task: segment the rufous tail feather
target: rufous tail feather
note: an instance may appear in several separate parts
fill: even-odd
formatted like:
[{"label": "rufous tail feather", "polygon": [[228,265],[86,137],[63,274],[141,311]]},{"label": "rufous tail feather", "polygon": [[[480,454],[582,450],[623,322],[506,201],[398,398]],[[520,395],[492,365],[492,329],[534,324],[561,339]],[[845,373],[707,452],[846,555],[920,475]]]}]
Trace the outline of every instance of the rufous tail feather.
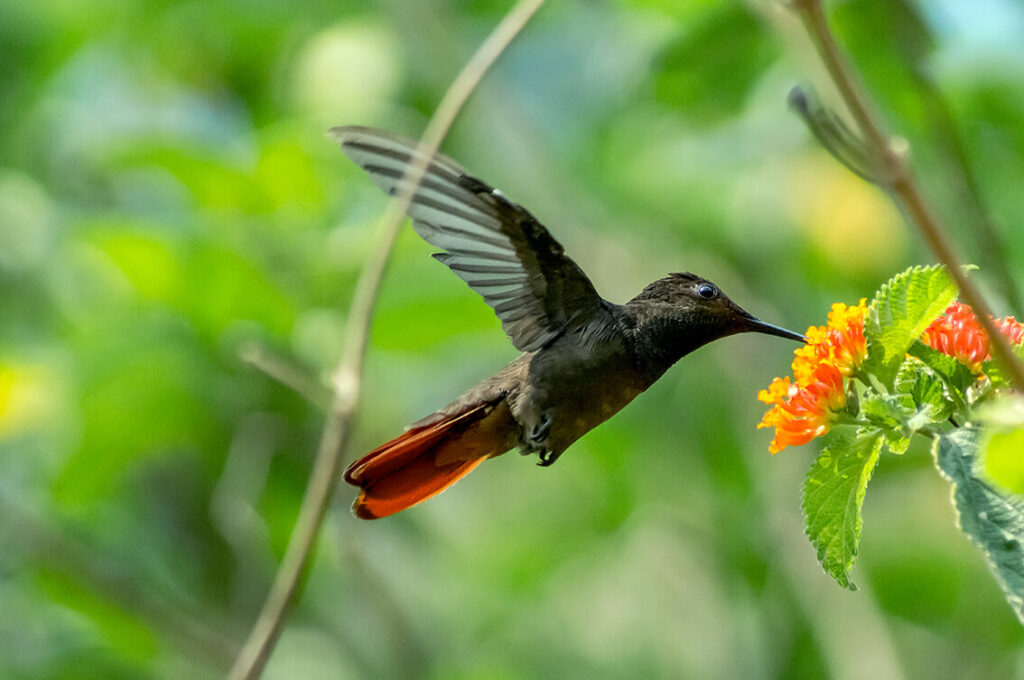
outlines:
[{"label": "rufous tail feather", "polygon": [[352,506],[354,514],[363,519],[382,518],[408,508],[441,492],[466,475],[486,458],[498,455],[511,448],[509,439],[511,416],[503,401],[496,405],[481,404],[423,427],[412,429],[373,450],[350,465],[344,476],[345,481],[362,489]]}]

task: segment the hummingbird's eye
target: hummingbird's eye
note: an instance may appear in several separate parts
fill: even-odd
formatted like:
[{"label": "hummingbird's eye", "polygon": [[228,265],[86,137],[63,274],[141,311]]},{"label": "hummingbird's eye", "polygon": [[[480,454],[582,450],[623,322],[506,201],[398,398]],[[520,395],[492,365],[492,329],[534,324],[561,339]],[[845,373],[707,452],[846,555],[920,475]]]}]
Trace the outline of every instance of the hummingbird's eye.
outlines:
[{"label": "hummingbird's eye", "polygon": [[705,299],[712,299],[718,295],[718,290],[713,284],[705,283],[700,286],[697,290],[698,295]]}]

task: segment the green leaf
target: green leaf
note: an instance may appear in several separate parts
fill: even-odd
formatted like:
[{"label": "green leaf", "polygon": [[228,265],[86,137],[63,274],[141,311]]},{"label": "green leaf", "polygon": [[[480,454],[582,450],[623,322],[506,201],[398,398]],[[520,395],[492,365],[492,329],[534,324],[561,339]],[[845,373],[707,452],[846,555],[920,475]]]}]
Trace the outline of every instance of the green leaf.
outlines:
[{"label": "green leaf", "polygon": [[952,403],[953,410],[960,410],[966,402],[967,389],[976,383],[978,378],[967,366],[951,356],[942,353],[917,340],[909,347],[908,352],[911,356],[918,358],[942,380],[948,389],[947,394]]},{"label": "green leaf", "polygon": [[982,550],[1004,593],[1008,602],[1020,621],[1024,624],[1024,498],[1002,494],[976,475],[977,457],[981,432],[976,429],[962,428],[937,438],[933,451],[939,471],[953,486],[953,501],[959,516],[959,528]]},{"label": "green leaf", "polygon": [[956,299],[957,289],[944,267],[938,265],[929,267],[915,267],[898,274],[882,286],[870,304],[865,329],[865,335],[868,345],[868,358],[864,369],[877,375],[887,384],[891,384],[904,357],[910,347],[936,318]]},{"label": "green leaf", "polygon": [[914,416],[915,412],[911,407],[903,405],[896,397],[887,394],[883,394],[873,391],[868,391],[860,401],[861,414],[882,432],[887,446],[893,454],[903,454],[909,446],[910,440],[905,431],[904,423]]},{"label": "green leaf", "polygon": [[911,355],[902,364],[894,382],[894,393],[902,404],[916,408],[930,407],[933,412],[933,419],[937,421],[945,419],[949,413],[951,405],[945,385],[939,375],[921,360]]},{"label": "green leaf", "polygon": [[916,431],[925,424],[944,421],[953,413],[955,404],[942,378],[932,369],[917,357],[911,356],[906,359],[900,367],[894,383],[894,395],[904,405],[915,409],[915,420],[906,424],[911,426],[912,431]]},{"label": "green leaf", "polygon": [[883,438],[879,431],[851,433],[836,431],[831,441],[822,451],[808,472],[803,488],[802,508],[805,520],[805,530],[825,571],[844,587],[855,590],[855,586],[848,576],[857,555],[862,525],[861,511],[868,482],[877,462]]},{"label": "green leaf", "polygon": [[883,429],[901,429],[904,421],[915,413],[913,409],[903,404],[895,396],[868,391],[861,400],[861,412],[873,425]]},{"label": "green leaf", "polygon": [[869,389],[861,400],[861,414],[873,425],[881,429],[887,446],[892,453],[901,454],[907,450],[913,434],[937,422],[946,420],[954,409],[941,378],[921,361],[913,357],[908,357],[899,368],[891,393],[882,393]]}]

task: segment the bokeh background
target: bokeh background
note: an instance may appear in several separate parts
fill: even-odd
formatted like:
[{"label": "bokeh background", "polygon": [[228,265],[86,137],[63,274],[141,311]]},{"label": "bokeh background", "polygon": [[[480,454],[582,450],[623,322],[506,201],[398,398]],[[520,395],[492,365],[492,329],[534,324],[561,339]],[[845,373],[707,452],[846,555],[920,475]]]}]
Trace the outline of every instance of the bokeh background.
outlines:
[{"label": "bokeh background", "polygon": [[[385,198],[323,135],[330,125],[360,123],[418,136],[450,80],[511,3],[493,0],[263,0],[0,2],[0,678],[221,678],[260,607],[295,518],[324,417],[317,406],[243,362],[246,351],[278,358],[315,386],[336,362],[354,282],[375,241]],[[883,459],[869,488],[856,593],[843,591],[822,573],[802,532],[798,493],[815,444],[769,457],[756,391],[787,370],[792,347],[778,338],[733,337],[693,353],[625,411],[580,441],[550,470],[513,454],[491,461],[443,496],[389,520],[362,523],[349,516],[350,489],[339,489],[301,597],[266,673],[267,678],[1024,678],[1024,634],[975,550],[957,530],[948,491],[923,447]],[[611,300],[622,301],[667,271],[698,271],[759,317],[798,329],[822,322],[832,301],[855,303],[904,266],[932,260],[882,195],[841,168],[816,145],[784,103],[792,84],[810,81],[831,97],[799,28],[780,6],[694,0],[550,2],[474,96],[445,145],[448,154],[534,211]],[[1010,0],[850,0],[831,4],[835,24],[893,128],[909,138],[922,181],[1001,314],[1019,314],[1024,213],[1024,7]],[[386,279],[370,349],[362,410],[350,457],[389,438],[515,356],[491,311],[405,230]]]}]

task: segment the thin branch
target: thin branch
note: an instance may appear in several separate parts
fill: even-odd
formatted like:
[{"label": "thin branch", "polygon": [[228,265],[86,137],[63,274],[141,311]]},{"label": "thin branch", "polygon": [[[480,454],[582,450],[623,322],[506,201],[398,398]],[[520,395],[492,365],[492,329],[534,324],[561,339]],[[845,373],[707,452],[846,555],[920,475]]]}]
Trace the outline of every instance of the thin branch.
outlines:
[{"label": "thin branch", "polygon": [[822,0],[792,0],[791,6],[802,19],[828,72],[865,139],[879,185],[889,193],[939,261],[943,263],[956,283],[964,300],[971,306],[988,335],[993,355],[1007,371],[1018,389],[1024,390],[1024,367],[1015,356],[1007,339],[995,327],[990,307],[974,283],[969,279],[938,217],[923,196],[913,176],[907,158],[905,141],[891,139],[884,130],[879,118],[831,33],[824,12]]},{"label": "thin branch", "polygon": [[425,173],[428,160],[435,154],[459,112],[491,66],[543,4],[545,0],[519,0],[473,55],[449,88],[424,132],[415,161],[406,172],[410,180],[389,207],[383,221],[383,234],[376,250],[360,276],[352,302],[341,360],[333,375],[334,398],[324,428],[304,498],[288,546],[265,603],[229,675],[229,680],[253,680],[261,675],[283,627],[286,614],[295,597],[298,583],[307,566],[321,524],[337,482],[350,429],[349,424],[357,409],[363,364],[378,291],[407,208]]},{"label": "thin branch", "polygon": [[330,407],[332,399],[332,391],[306,373],[300,366],[276,354],[260,343],[254,341],[245,344],[239,351],[240,359],[296,393],[326,412]]}]

